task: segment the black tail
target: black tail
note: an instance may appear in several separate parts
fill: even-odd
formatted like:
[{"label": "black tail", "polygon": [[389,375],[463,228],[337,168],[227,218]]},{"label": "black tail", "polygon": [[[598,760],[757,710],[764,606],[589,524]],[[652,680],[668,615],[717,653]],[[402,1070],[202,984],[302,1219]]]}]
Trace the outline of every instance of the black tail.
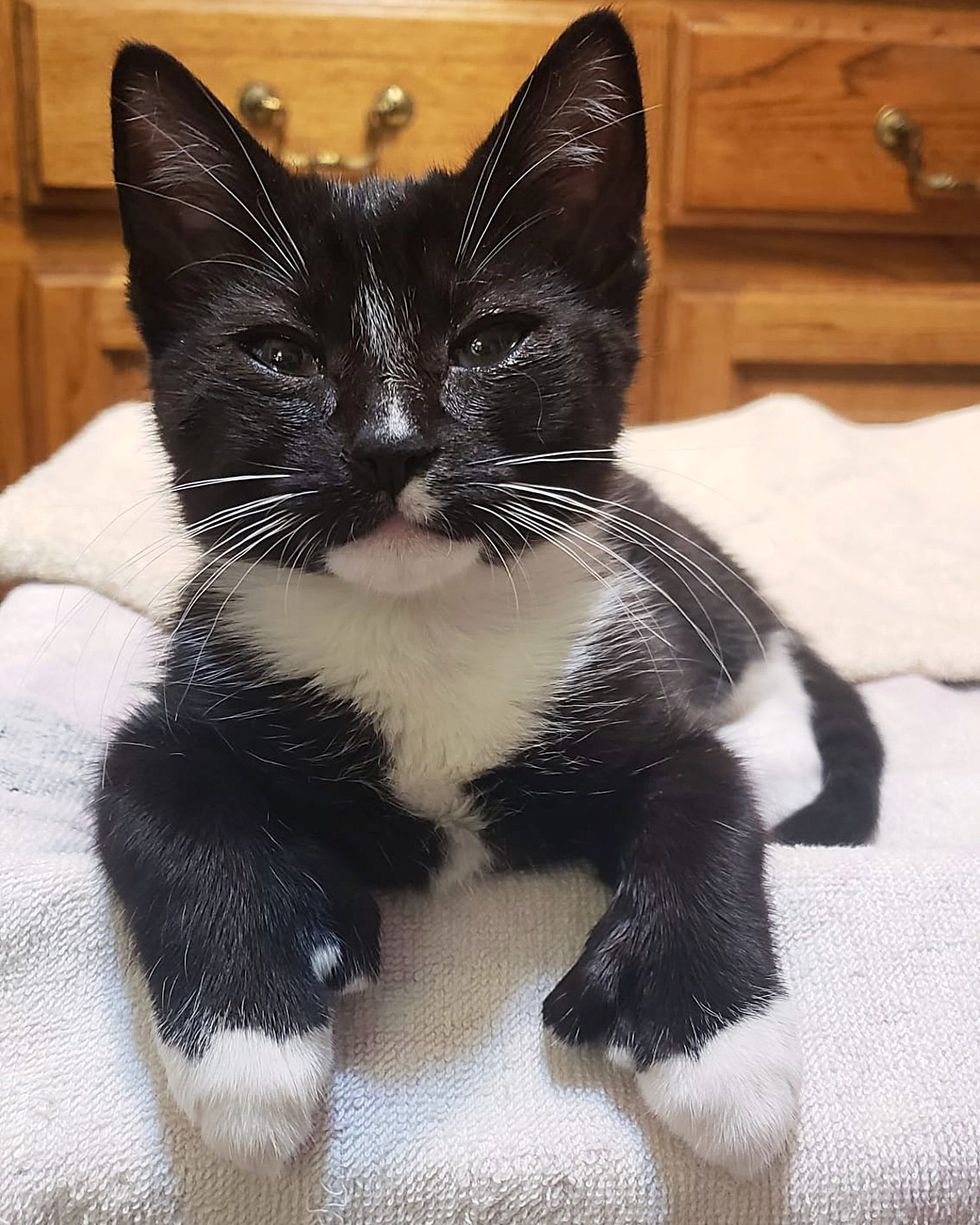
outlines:
[{"label": "black tail", "polygon": [[794,649],[804,687],[811,701],[811,724],[822,763],[823,786],[813,801],[778,824],[772,834],[775,841],[788,844],[825,845],[860,845],[873,839],[878,823],[880,783],[884,759],[883,747],[863,701],[855,688],[845,681],[807,646],[800,644]]}]

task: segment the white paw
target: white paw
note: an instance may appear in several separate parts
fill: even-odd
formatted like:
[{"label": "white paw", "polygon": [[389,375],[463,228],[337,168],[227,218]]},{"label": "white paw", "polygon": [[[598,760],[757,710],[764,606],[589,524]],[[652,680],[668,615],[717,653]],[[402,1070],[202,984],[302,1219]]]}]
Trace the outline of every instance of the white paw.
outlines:
[{"label": "white paw", "polygon": [[723,1029],[706,1043],[697,1057],[676,1056],[638,1073],[637,1080],[642,1098],[651,1111],[704,1161],[721,1167],[737,1178],[749,1178],[763,1169],[783,1150],[797,1118],[801,1076],[801,1057],[795,1011],[789,1000],[783,998]]},{"label": "white paw", "polygon": [[315,1113],[327,1084],[332,1061],[332,1037],[330,1027],[324,1026],[281,1041],[256,1029],[216,1030],[200,1058],[189,1058],[176,1048],[157,1039],[172,1096],[214,1152],[248,1171],[274,1175],[295,1155],[312,1133]]}]

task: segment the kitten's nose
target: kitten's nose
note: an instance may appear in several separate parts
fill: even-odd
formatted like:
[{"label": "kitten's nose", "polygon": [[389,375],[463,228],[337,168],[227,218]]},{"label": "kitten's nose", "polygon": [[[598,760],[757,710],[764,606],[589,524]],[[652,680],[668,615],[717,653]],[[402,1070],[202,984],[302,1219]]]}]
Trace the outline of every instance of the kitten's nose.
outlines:
[{"label": "kitten's nose", "polygon": [[394,500],[409,481],[426,470],[435,458],[438,449],[427,444],[419,437],[388,440],[374,436],[355,440],[348,457],[351,467],[379,490],[388,493]]}]

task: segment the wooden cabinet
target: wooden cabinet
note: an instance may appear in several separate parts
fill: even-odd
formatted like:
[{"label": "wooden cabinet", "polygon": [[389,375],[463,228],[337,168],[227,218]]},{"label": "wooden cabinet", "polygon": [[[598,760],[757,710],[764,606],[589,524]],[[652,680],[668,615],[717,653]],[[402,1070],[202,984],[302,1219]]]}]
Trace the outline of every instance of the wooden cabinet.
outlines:
[{"label": "wooden cabinet", "polygon": [[66,441],[92,416],[93,410],[123,399],[146,396],[145,360],[140,338],[126,308],[124,276],[119,269],[89,272],[37,272],[26,287],[30,322],[29,357],[36,412],[32,419],[31,441],[35,454],[47,454]]},{"label": "wooden cabinet", "polygon": [[[895,107],[920,126],[923,174],[980,179],[980,17],[974,5],[943,7],[934,2],[822,3],[817,0],[624,0],[620,7],[636,36],[648,107],[651,178],[648,224],[652,277],[642,319],[643,362],[632,392],[633,419],[655,420],[717,411],[772,389],[807,391],[857,419],[896,420],[980,400],[980,192],[919,187],[874,136],[880,108]],[[398,85],[411,99],[412,119],[382,144],[380,171],[399,175],[462,162],[559,29],[591,4],[584,0],[396,0],[361,6],[340,0],[288,0],[260,7],[244,0],[0,0],[0,336],[15,360],[0,366],[0,478],[8,479],[59,444],[106,403],[144,390],[143,350],[124,305],[124,257],[116,234],[108,137],[107,76],[114,53],[124,39],[152,40],[182,58],[237,112],[245,85],[264,81],[281,99],[287,118],[267,136],[289,157],[364,150],[368,110],[382,90]]]},{"label": "wooden cabinet", "polygon": [[[895,421],[980,401],[980,17],[974,5],[950,9],[931,4],[675,3],[661,233],[663,250],[650,413],[660,419],[718,411],[769,391],[790,390],[812,395],[857,420]],[[918,176],[883,144],[882,112],[886,108],[917,131]]]},{"label": "wooden cabinet", "polygon": [[672,157],[667,216],[675,224],[758,223],[773,217],[846,230],[881,227],[892,218],[908,229],[944,232],[952,227],[980,233],[980,208],[975,201],[950,200],[954,193],[911,193],[902,166],[875,138],[876,122],[883,107],[898,110],[922,127],[928,166],[980,182],[980,17],[975,13],[932,14],[885,6],[855,10],[810,4],[701,16],[698,9],[678,26],[671,106]]},{"label": "wooden cabinet", "polygon": [[28,441],[26,435],[26,417],[22,409],[24,401],[23,377],[20,356],[24,346],[22,330],[23,310],[23,271],[19,265],[0,265],[0,337],[12,351],[7,360],[0,361],[0,485],[16,478],[27,466],[29,455]]},{"label": "wooden cabinet", "polygon": [[858,421],[899,421],[980,401],[980,238],[956,235],[944,237],[693,229],[672,234],[661,286],[662,341],[654,368],[654,397],[662,417],[686,417],[735,406],[759,395],[788,390],[810,395]]},{"label": "wooden cabinet", "polygon": [[531,65],[577,10],[561,4],[419,4],[416,10],[379,5],[275,4],[261,8],[177,0],[151,5],[139,1],[33,0],[21,5],[20,48],[26,76],[33,84],[32,114],[34,156],[29,183],[39,193],[71,189],[110,190],[112,181],[107,94],[108,73],[122,39],[159,44],[184,62],[236,113],[245,87],[255,81],[270,84],[287,108],[286,151],[309,154],[324,148],[355,153],[363,146],[366,114],[379,91],[396,84],[412,101],[411,123],[384,147],[383,171],[397,177],[419,172],[434,164],[460,164],[508,103]]},{"label": "wooden cabinet", "polygon": [[980,292],[964,298],[956,290],[940,287],[897,292],[890,288],[811,291],[792,287],[785,289],[747,288],[729,291],[679,290],[672,298],[667,316],[661,383],[663,400],[676,416],[696,415],[705,402],[727,408],[764,394],[791,389],[831,404],[859,421],[897,421],[922,416],[924,404],[933,412],[980,400]]}]

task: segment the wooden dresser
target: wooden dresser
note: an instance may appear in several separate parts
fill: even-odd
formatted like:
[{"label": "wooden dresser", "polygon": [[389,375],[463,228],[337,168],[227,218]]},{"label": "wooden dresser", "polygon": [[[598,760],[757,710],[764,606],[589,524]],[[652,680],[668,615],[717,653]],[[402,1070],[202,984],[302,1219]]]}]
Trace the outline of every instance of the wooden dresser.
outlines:
[{"label": "wooden dresser", "polygon": [[[800,390],[860,420],[896,420],[980,400],[980,13],[975,6],[622,0],[643,61],[652,169],[648,226],[653,272],[643,326],[644,361],[633,392],[634,419],[659,420],[717,411],[771,390]],[[114,51],[125,38],[156,42],[180,57],[261,134],[292,158],[321,161],[324,173],[338,173],[336,157],[398,175],[463,160],[553,36],[588,4],[566,0],[345,0],[0,0],[0,480],[9,480],[51,451],[105,404],[143,391],[145,363],[124,303],[124,268],[111,191],[106,82]]]}]

